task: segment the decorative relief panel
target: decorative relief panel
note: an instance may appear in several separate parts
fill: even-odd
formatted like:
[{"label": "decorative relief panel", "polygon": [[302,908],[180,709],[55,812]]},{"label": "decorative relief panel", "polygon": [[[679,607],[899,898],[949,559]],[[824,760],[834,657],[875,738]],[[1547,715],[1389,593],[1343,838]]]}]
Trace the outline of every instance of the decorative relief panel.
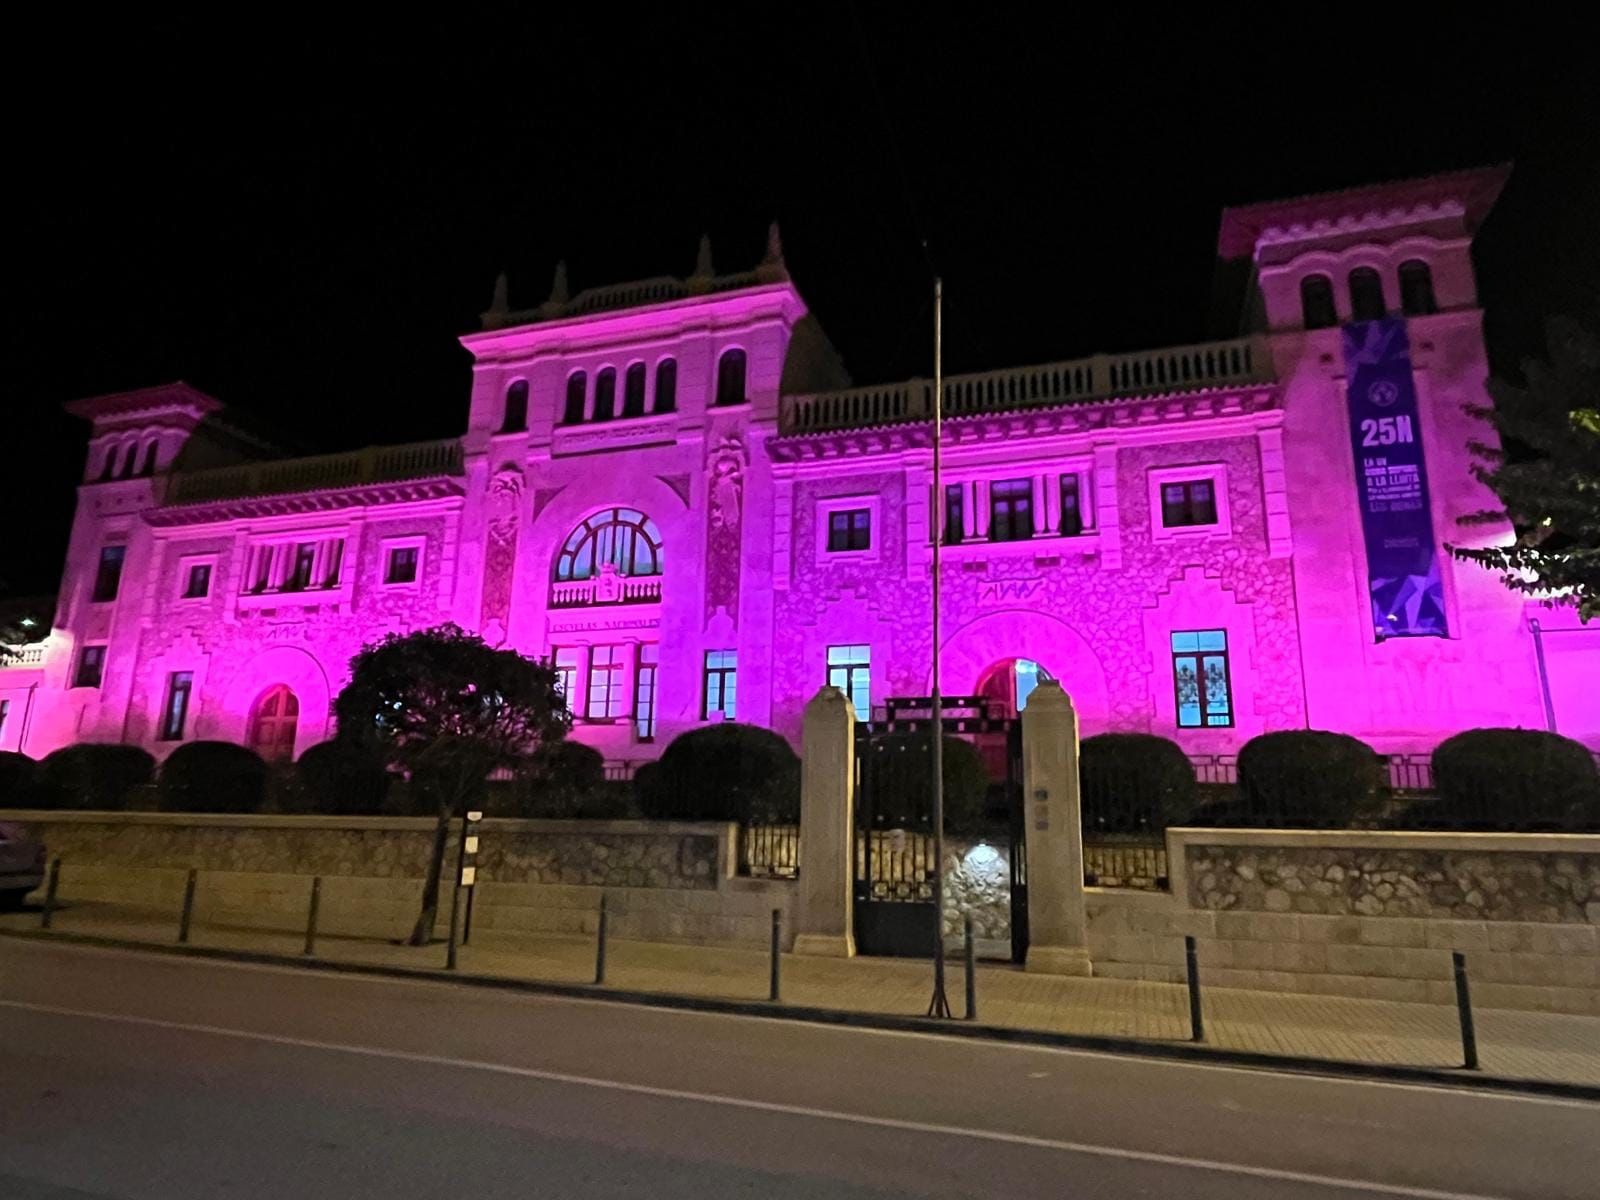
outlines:
[{"label": "decorative relief panel", "polygon": [[744,475],[748,462],[748,452],[742,439],[735,433],[720,439],[711,450],[708,462],[708,483],[705,620],[708,624],[721,610],[736,624],[739,606]]},{"label": "decorative relief panel", "polygon": [[502,470],[489,484],[485,563],[483,589],[482,636],[490,645],[500,646],[507,637],[514,578],[523,486],[521,474]]}]

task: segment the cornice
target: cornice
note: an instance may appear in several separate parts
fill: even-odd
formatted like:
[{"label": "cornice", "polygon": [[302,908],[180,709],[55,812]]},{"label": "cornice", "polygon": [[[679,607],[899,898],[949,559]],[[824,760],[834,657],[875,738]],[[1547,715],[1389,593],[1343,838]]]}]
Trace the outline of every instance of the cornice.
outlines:
[{"label": "cornice", "polygon": [[[1226,418],[1274,414],[1281,408],[1281,389],[1276,383],[1256,386],[1159,395],[1091,404],[1064,404],[1046,408],[955,416],[944,419],[942,442],[947,448],[1052,436],[1143,431]],[[774,464],[793,464],[832,459],[844,459],[931,449],[932,441],[931,421],[921,420],[841,430],[775,436],[766,441],[769,457]]]},{"label": "cornice", "polygon": [[441,478],[370,484],[320,491],[210,501],[154,509],[145,514],[146,524],[157,527],[218,523],[226,521],[332,511],[352,507],[370,507],[463,497],[464,481],[458,477]]}]

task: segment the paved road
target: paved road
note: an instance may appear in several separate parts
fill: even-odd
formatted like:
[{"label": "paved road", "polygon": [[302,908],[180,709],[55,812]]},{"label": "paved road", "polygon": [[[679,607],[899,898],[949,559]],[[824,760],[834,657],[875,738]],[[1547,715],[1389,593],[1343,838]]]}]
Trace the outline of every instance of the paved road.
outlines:
[{"label": "paved road", "polygon": [[1575,1103],[1283,1075],[479,991],[442,985],[335,976],[0,939],[0,1198],[23,1200],[188,1198],[639,1197],[705,1200],[718,1197],[1161,1197],[1298,1200],[1377,1196],[1570,1197],[1593,1196],[1600,1107]]}]

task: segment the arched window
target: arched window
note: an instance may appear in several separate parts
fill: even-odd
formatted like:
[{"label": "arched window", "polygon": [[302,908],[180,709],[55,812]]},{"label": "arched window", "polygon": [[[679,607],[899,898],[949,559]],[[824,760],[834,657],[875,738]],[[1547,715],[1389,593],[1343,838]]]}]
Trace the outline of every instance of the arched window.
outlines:
[{"label": "arched window", "polygon": [[730,349],[723,353],[718,363],[717,384],[715,402],[719,406],[743,403],[746,398],[746,353],[741,349]]},{"label": "arched window", "polygon": [[1381,279],[1377,271],[1371,268],[1361,267],[1351,271],[1348,278],[1352,315],[1353,320],[1364,321],[1382,319],[1386,314]]},{"label": "arched window", "polygon": [[616,373],[614,368],[606,367],[599,371],[596,377],[594,407],[592,419],[596,421],[610,420],[615,414]]},{"label": "arched window", "polygon": [[518,379],[511,384],[506,393],[503,423],[501,429],[502,433],[526,432],[529,394],[529,381]]},{"label": "arched window", "polygon": [[112,479],[116,467],[118,447],[115,443],[106,448],[105,456],[101,471],[98,477],[98,481],[108,481]]},{"label": "arched window", "polygon": [[158,444],[155,440],[146,445],[144,457],[140,469],[140,475],[145,476],[154,475],[158,450]]},{"label": "arched window", "polygon": [[581,424],[585,418],[585,411],[587,395],[587,377],[585,372],[580,370],[572,373],[567,380],[565,403],[563,417],[563,424]]},{"label": "arched window", "polygon": [[1313,274],[1303,278],[1300,286],[1304,328],[1309,330],[1333,327],[1338,323],[1332,281],[1327,275]]},{"label": "arched window", "polygon": [[258,698],[251,712],[248,738],[249,746],[267,761],[287,761],[293,758],[298,716],[298,701],[291,688],[280,684],[269,689]]},{"label": "arched window", "polygon": [[628,367],[625,378],[623,416],[628,417],[643,416],[645,411],[645,397],[647,377],[645,364],[637,361]]},{"label": "arched window", "polygon": [[1408,260],[1400,265],[1399,274],[1402,313],[1409,316],[1429,315],[1438,312],[1429,265],[1420,260]]},{"label": "arched window", "polygon": [[599,574],[605,564],[613,565],[619,575],[634,577],[661,575],[663,568],[662,540],[659,530],[653,521],[637,510],[617,506],[594,514],[575,528],[564,543],[557,559],[555,581],[563,582],[587,579]]},{"label": "arched window", "polygon": [[668,357],[657,363],[655,379],[655,391],[653,409],[654,413],[669,413],[675,411],[677,366],[675,358]]},{"label": "arched window", "polygon": [[134,472],[138,447],[136,443],[128,443],[120,472],[120,478],[130,478]]}]

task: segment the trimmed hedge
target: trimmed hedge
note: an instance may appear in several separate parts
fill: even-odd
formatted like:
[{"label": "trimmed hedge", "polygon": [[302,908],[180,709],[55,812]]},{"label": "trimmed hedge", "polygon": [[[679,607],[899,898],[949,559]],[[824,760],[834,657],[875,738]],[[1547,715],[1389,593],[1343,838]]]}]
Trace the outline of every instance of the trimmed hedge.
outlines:
[{"label": "trimmed hedge", "polygon": [[[861,763],[861,791],[856,804],[870,807],[870,820],[875,828],[921,830],[931,829],[932,753],[931,735],[925,732],[881,735],[872,740]],[[945,735],[943,745],[944,824],[947,831],[961,833],[977,832],[985,827],[990,778],[980,752],[970,742]]]},{"label": "trimmed hedge", "polygon": [[605,778],[603,757],[597,750],[578,742],[562,741],[542,751],[519,778],[507,785],[498,785],[492,790],[491,809],[496,815],[553,819],[623,819],[638,816],[632,785],[626,781],[609,781]]},{"label": "trimmed hedge", "polygon": [[389,790],[390,778],[381,758],[371,747],[351,741],[338,739],[313,745],[303,752],[293,768],[292,787],[280,789],[280,809],[330,815],[377,815],[383,813]]},{"label": "trimmed hedge", "polygon": [[1266,733],[1249,740],[1239,753],[1236,800],[1206,814],[1214,824],[1341,829],[1376,815],[1387,794],[1387,780],[1383,761],[1371,747],[1350,735],[1308,730]]},{"label": "trimmed hedge", "polygon": [[1600,831],[1600,773],[1588,750],[1576,741],[1547,731],[1504,728],[1482,728],[1455,735],[1439,745],[1431,755],[1435,794],[1412,805],[1405,814],[1410,823],[1432,828],[1522,831]]},{"label": "trimmed hedge", "polygon": [[783,737],[766,729],[731,721],[682,733],[667,746],[654,771],[641,772],[634,785],[643,815],[655,819],[783,823],[798,820],[800,795],[800,760]]},{"label": "trimmed hedge", "polygon": [[1139,733],[1104,733],[1084,739],[1079,750],[1084,834],[1119,834],[1160,833],[1170,826],[1188,821],[1196,806],[1196,775],[1193,765],[1177,742],[1155,735]]},{"label": "trimmed hedge", "polygon": [[37,787],[38,765],[31,757],[15,752],[0,752],[0,808],[30,808],[38,806]]},{"label": "trimmed hedge", "polygon": [[159,806],[162,811],[205,813],[254,813],[262,811],[265,804],[269,770],[263,759],[253,751],[232,743],[217,741],[194,741],[178,746],[161,766],[159,777]]},{"label": "trimmed hedge", "polygon": [[155,774],[156,760],[144,749],[130,745],[84,743],[61,748],[51,753],[39,764],[38,790],[41,803],[50,808],[119,811],[138,806],[136,791],[150,783]]}]

